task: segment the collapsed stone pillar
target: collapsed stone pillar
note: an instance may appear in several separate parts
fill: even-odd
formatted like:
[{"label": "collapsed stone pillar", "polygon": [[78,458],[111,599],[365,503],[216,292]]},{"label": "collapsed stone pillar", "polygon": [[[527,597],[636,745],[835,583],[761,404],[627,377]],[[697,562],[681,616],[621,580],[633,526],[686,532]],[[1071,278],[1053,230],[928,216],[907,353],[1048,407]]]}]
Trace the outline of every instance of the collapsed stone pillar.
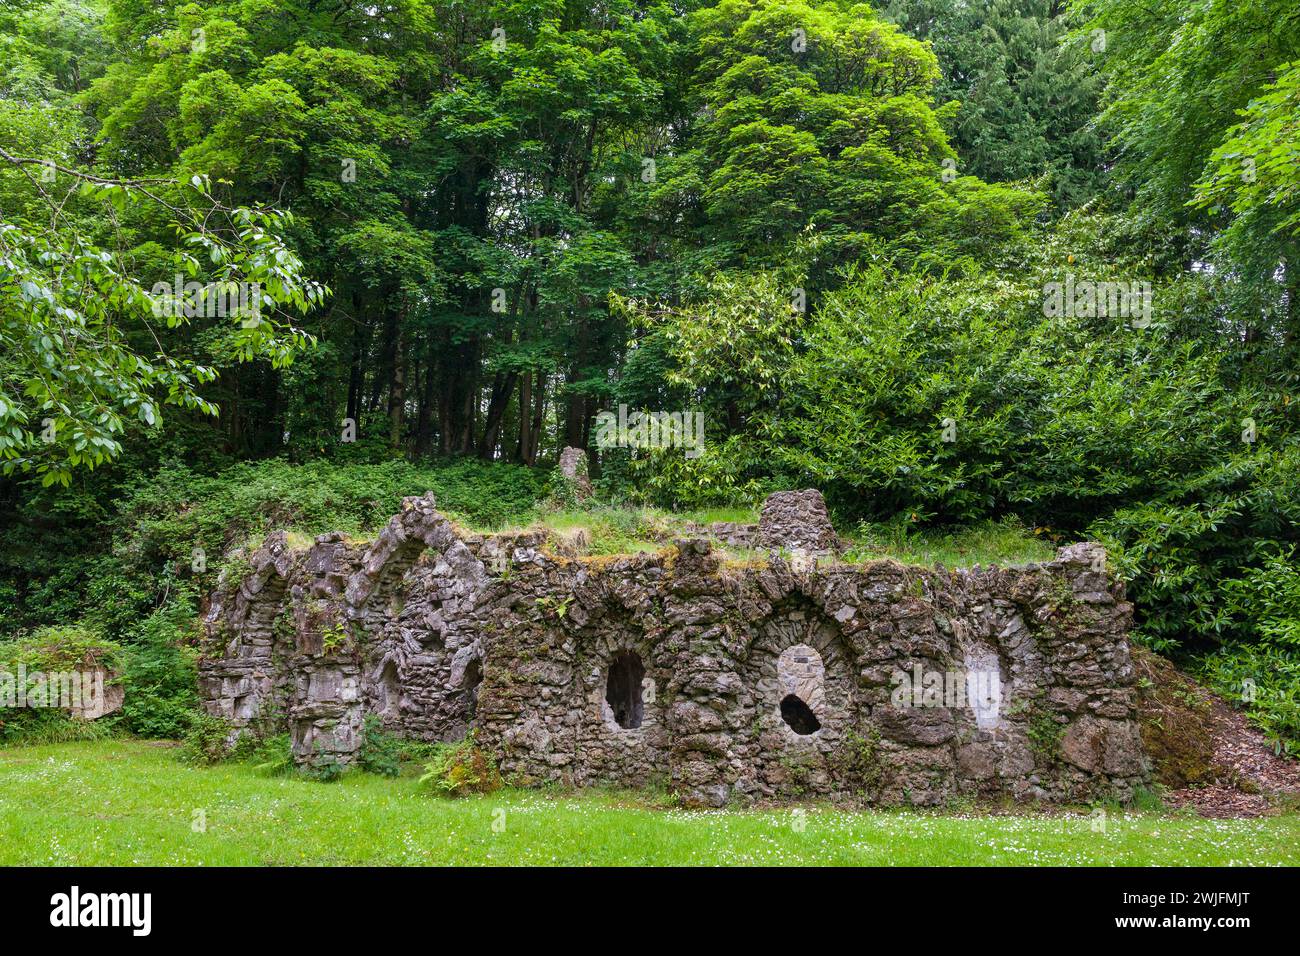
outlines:
[{"label": "collapsed stone pillar", "polygon": [[810,555],[826,555],[842,550],[842,544],[832,525],[823,496],[815,489],[806,489],[799,491],[776,492],[766,498],[761,510],[758,534],[759,547],[804,552]]},{"label": "collapsed stone pillar", "polygon": [[589,477],[589,462],[588,453],[583,449],[569,446],[564,448],[560,454],[558,464],[561,480],[564,484],[566,493],[579,502],[590,499],[594,491]]}]

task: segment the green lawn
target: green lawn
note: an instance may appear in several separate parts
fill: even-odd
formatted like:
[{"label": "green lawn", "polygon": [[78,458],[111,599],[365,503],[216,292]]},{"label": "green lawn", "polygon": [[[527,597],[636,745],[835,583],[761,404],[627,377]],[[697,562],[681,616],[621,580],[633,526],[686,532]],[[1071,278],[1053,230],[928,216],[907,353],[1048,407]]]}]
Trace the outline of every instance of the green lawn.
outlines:
[{"label": "green lawn", "polygon": [[[246,764],[191,769],[176,762],[174,748],[142,742],[114,740],[0,750],[0,863],[68,865],[479,864],[852,864],[857,865],[1300,864],[1300,815],[1256,820],[1216,821],[1158,813],[1111,814],[1104,833],[1095,832],[1086,813],[1050,816],[960,816],[898,811],[848,813],[820,806],[801,811],[688,811],[640,806],[629,796],[595,793],[572,796],[510,790],[484,798],[440,799],[421,794],[413,778],[387,779],[355,773],[334,784],[265,776]],[[199,817],[206,818],[206,832],[195,832]]]}]

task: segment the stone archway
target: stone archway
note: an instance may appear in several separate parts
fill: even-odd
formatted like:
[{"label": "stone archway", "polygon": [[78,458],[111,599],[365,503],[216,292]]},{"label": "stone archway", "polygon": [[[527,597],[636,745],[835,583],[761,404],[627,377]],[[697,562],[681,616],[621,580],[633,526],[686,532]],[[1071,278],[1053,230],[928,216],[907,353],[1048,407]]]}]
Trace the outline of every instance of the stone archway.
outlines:
[{"label": "stone archway", "polygon": [[644,785],[669,774],[669,728],[664,703],[658,694],[669,676],[662,650],[648,635],[636,616],[626,608],[611,602],[584,624],[573,638],[580,659],[578,712],[574,716],[578,757],[575,778],[580,783],[611,780],[632,785]]},{"label": "stone archway", "polygon": [[753,625],[753,638],[741,670],[748,701],[747,738],[742,746],[752,776],[752,786],[761,794],[788,796],[836,792],[843,789],[844,750],[859,746],[868,712],[855,680],[856,664],[836,622],[805,597],[779,604],[769,616]]},{"label": "stone archway", "polygon": [[482,682],[482,667],[481,662],[478,658],[474,658],[466,665],[461,683],[461,687],[466,697],[466,705],[468,717],[471,722],[476,714],[479,689]]},{"label": "stone archway", "polygon": [[379,716],[386,722],[400,720],[401,684],[397,662],[390,658],[383,663],[376,681],[377,692],[376,709]]}]

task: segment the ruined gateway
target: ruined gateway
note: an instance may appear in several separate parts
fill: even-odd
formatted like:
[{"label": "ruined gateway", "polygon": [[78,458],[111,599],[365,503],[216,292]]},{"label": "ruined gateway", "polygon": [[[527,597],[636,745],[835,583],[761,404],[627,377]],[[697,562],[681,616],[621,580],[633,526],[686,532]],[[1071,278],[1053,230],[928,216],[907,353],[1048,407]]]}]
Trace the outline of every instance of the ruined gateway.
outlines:
[{"label": "ruined gateway", "polygon": [[754,565],[723,562],[707,537],[682,540],[658,553],[611,558],[571,558],[555,553],[544,531],[482,537],[457,531],[428,496],[409,498],[373,544],[355,545],[339,534],[321,535],[308,550],[291,550],[284,532],[274,534],[250,557],[248,574],[213,593],[205,617],[208,645],[199,673],[204,706],[239,729],[289,730],[298,761],[350,760],[359,748],[364,715],[379,714],[387,729],[421,740],[459,741],[473,727],[508,779],[518,783],[666,785],[691,805],[820,796],[877,803],[931,805],[964,796],[1059,801],[1130,797],[1149,775],[1136,721],[1134,676],[1127,640],[1131,609],[1090,543],[1063,548],[1052,562],[1018,568],[924,569],[888,561],[803,567],[777,554]]}]

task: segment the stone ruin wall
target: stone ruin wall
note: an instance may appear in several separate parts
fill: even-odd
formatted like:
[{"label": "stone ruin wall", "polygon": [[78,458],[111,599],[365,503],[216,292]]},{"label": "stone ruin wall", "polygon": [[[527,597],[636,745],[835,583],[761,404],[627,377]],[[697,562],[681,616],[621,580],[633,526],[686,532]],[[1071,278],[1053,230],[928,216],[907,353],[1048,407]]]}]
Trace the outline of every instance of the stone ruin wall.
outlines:
[{"label": "stone ruin wall", "polygon": [[[524,783],[666,785],[692,805],[823,796],[879,803],[932,805],[960,797],[1058,801],[1130,797],[1149,775],[1137,726],[1135,677],[1126,640],[1132,614],[1121,587],[1095,568],[1100,549],[1087,543],[1062,549],[1052,562],[1019,568],[923,569],[884,560],[857,566],[826,561],[806,568],[775,553],[766,563],[728,564],[705,537],[683,540],[659,553],[612,558],[567,558],[554,553],[543,532],[489,537],[457,533],[428,496],[409,499],[373,544],[362,547],[337,534],[323,535],[307,551],[293,551],[279,532],[251,556],[246,576],[213,594],[205,620],[210,644],[199,674],[205,708],[237,728],[289,729],[299,761],[354,758],[365,714],[380,714],[387,729],[425,741],[458,741],[473,727],[508,778]],[[920,678],[915,699],[905,694],[900,675]],[[946,680],[949,698],[936,698],[935,682]]]}]

